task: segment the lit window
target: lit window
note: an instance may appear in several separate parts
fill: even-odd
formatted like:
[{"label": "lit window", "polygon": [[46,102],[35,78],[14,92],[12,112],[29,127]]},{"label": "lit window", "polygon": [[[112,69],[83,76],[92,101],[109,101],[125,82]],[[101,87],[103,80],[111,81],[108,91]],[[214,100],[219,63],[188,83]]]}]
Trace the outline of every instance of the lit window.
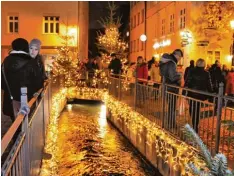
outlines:
[{"label": "lit window", "polygon": [[18,33],[19,29],[19,17],[17,16],[8,16],[8,32],[11,33]]},{"label": "lit window", "polygon": [[180,29],[181,29],[185,28],[186,16],[186,9],[182,9],[180,12]]},{"label": "lit window", "polygon": [[214,63],[216,60],[220,60],[220,55],[221,57],[220,51],[207,51],[207,56],[209,65],[210,63]]},{"label": "lit window", "polygon": [[215,51],[215,60],[220,60],[220,51]]},{"label": "lit window", "polygon": [[44,16],[43,22],[44,24],[43,23],[44,29],[44,33],[49,34],[54,34],[59,33],[59,17],[57,16]]}]

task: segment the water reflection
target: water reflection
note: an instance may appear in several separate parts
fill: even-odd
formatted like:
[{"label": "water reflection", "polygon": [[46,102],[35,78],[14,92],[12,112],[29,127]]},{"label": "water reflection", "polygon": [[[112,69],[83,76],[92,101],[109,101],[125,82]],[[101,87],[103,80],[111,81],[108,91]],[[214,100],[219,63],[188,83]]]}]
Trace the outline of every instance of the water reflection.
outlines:
[{"label": "water reflection", "polygon": [[100,137],[104,138],[106,133],[107,120],[106,117],[106,107],[105,105],[101,105],[101,108],[99,118],[98,120],[99,126],[100,127],[99,130]]},{"label": "water reflection", "polygon": [[59,130],[57,143],[58,147],[58,166],[59,170],[58,175],[63,176],[73,176],[88,175],[101,176],[126,175],[133,176],[158,175],[151,168],[140,160],[126,139],[121,136],[106,120],[106,107],[103,105],[72,105],[72,111],[69,110],[69,106],[63,111],[60,117],[58,130]]}]

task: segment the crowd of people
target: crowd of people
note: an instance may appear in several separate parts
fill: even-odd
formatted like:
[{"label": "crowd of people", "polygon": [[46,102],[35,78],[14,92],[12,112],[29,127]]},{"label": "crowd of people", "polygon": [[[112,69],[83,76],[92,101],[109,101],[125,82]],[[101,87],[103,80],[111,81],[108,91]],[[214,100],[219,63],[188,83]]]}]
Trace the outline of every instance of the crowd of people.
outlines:
[{"label": "crowd of people", "polygon": [[[175,94],[179,94],[179,90],[173,86],[181,86],[196,90],[214,93],[218,93],[220,83],[224,84],[223,93],[229,96],[234,96],[234,68],[228,70],[226,65],[223,65],[222,69],[219,61],[217,60],[211,67],[207,66],[204,59],[200,58],[196,61],[192,60],[190,62],[190,66],[185,69],[184,73],[178,71],[177,66],[178,63],[183,56],[182,50],[176,49],[170,54],[163,54],[158,63],[153,56],[147,63],[141,55],[137,59],[137,63],[129,63],[129,68],[125,71],[126,79],[130,84],[131,95],[133,92],[136,79],[138,79],[138,83],[159,88],[163,78],[163,76],[166,84],[173,85],[167,87],[167,91]],[[3,113],[11,118],[13,122],[15,119],[15,115],[13,110],[12,101],[14,100],[19,102],[21,94],[20,89],[22,87],[27,87],[27,95],[29,100],[34,96],[36,92],[44,86],[44,82],[47,78],[45,72],[43,60],[42,56],[40,55],[41,41],[37,39],[33,39],[29,44],[27,40],[21,38],[17,38],[12,43],[12,50],[2,63],[2,88],[4,92]],[[102,69],[100,65],[100,59],[93,58],[82,63],[81,67],[79,67],[80,79],[85,81],[93,79],[96,70]],[[115,53],[112,53],[109,65],[107,66],[111,73],[115,75],[124,74],[123,65]],[[175,126],[176,113],[175,115],[177,98],[173,98],[172,96],[167,96],[170,121]],[[198,118],[201,106],[202,105],[198,103],[195,108],[191,102],[189,108],[190,113],[195,130],[197,131],[199,122]],[[198,93],[188,92],[187,96],[203,101],[207,99],[207,97]],[[143,93],[137,91],[137,97],[142,95]],[[91,86],[91,82],[88,82],[87,86]]]},{"label": "crowd of people", "polygon": [[[200,91],[218,94],[219,90],[220,83],[223,83],[223,94],[234,97],[234,67],[228,71],[226,64],[221,69],[221,63],[217,60],[212,66],[206,65],[205,59],[199,58],[196,62],[193,60],[190,61],[190,66],[186,68],[184,72],[182,71],[178,71],[178,67],[177,65],[183,56],[182,50],[176,49],[170,54],[165,53],[161,57],[159,62],[156,61],[154,57],[147,62],[140,55],[137,59],[137,63],[130,63],[129,69],[127,70],[126,77],[130,84],[130,88],[131,94],[133,94],[134,84],[137,78],[139,84],[142,84],[159,88],[161,82],[163,77],[165,78],[165,83],[171,85],[167,87],[167,91],[173,93],[174,95],[179,93],[179,89],[172,86],[178,86]],[[209,99],[209,96],[189,91],[186,95],[197,100],[196,104],[190,100],[189,105],[189,109],[190,115],[192,119],[192,123],[195,130],[198,131],[199,118],[200,114],[201,104],[199,100],[204,101]],[[176,116],[177,96],[170,96],[168,93],[166,98],[168,102],[168,117],[166,126],[173,128],[176,126],[175,120]],[[139,92],[142,90],[137,90],[137,100],[141,96],[141,100],[145,100],[144,92]],[[112,68],[116,74],[120,72],[120,67],[115,67],[117,68]],[[217,101],[214,110],[216,115],[217,107]]]}]

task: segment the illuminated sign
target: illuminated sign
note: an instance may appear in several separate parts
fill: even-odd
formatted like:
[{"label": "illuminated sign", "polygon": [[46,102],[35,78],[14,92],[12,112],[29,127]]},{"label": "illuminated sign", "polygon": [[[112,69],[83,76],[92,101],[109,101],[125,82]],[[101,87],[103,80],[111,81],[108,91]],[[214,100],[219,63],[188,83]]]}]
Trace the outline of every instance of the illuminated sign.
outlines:
[{"label": "illuminated sign", "polygon": [[160,42],[156,42],[153,46],[154,49],[158,49],[158,48],[167,46],[171,45],[171,41],[169,38],[168,40],[164,40]]}]

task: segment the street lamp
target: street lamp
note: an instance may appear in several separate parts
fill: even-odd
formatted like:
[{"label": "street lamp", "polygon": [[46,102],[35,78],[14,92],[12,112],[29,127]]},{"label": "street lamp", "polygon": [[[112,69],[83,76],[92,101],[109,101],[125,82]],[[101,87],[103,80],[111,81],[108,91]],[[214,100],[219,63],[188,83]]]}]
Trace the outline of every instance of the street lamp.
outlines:
[{"label": "street lamp", "polygon": [[231,29],[233,30],[233,34],[232,38],[233,36],[233,41],[231,49],[233,50],[231,50],[232,60],[232,66],[234,66],[234,20],[233,20],[231,22],[230,20]]},{"label": "street lamp", "polygon": [[146,59],[146,44],[147,36],[144,34],[143,33],[140,37],[140,39],[143,43],[144,41],[144,59]]},{"label": "street lamp", "polygon": [[146,35],[144,34],[143,33],[140,37],[140,40],[143,42],[145,42],[147,39]]}]

